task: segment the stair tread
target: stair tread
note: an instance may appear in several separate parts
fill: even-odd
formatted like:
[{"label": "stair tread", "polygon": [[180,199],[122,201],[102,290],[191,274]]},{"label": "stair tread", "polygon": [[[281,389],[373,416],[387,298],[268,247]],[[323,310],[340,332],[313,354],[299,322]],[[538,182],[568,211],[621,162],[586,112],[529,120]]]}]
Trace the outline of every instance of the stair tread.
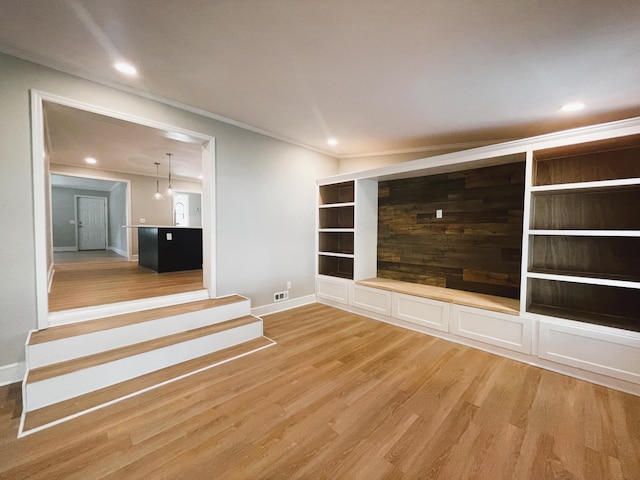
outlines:
[{"label": "stair tread", "polygon": [[248,300],[240,295],[231,295],[226,297],[191,302],[118,315],[111,316],[93,320],[52,327],[32,333],[28,345],[34,345],[57,340],[111,329],[161,318],[203,310]]},{"label": "stair tread", "polygon": [[61,402],[26,413],[24,427],[24,432],[73,415],[118,399],[153,386],[181,376],[251,352],[259,348],[274,344],[271,340],[264,337],[259,338],[203,356],[149,373],[130,380]]},{"label": "stair tread", "polygon": [[226,330],[261,321],[259,318],[249,315],[238,318],[165,336],[159,338],[82,357],[29,370],[26,383],[29,384],[103,364],[154,350],[200,337],[209,335]]}]

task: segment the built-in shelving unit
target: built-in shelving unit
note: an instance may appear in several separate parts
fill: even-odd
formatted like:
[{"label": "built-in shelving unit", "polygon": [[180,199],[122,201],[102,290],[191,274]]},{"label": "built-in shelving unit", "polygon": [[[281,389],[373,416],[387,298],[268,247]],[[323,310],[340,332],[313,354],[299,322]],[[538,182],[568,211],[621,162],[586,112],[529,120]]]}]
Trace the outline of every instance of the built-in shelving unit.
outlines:
[{"label": "built-in shelving unit", "polygon": [[[316,298],[320,302],[403,327],[498,354],[640,396],[640,117],[565,131],[319,179]],[[431,247],[429,254],[450,275],[453,267],[462,268],[462,281],[495,284],[512,281],[503,270],[480,260],[489,248],[501,247],[491,258],[519,262],[519,296],[510,298],[482,295],[456,290],[455,281],[436,287],[414,283],[425,273],[416,268],[416,277],[391,280],[384,273],[392,262],[403,264],[407,231],[413,228],[423,236],[418,239]],[[522,206],[498,203],[495,193],[522,191],[521,175],[507,174],[508,166],[524,160],[524,193]],[[453,233],[468,235],[483,252],[465,256],[458,266],[445,251],[454,248],[454,256],[461,257],[452,240]],[[425,191],[438,190],[443,200],[437,199],[416,214],[415,223],[401,221],[402,206],[424,201]],[[463,205],[457,192],[443,189],[444,175],[468,189],[480,189],[472,206]],[[411,190],[402,202],[389,184],[396,180]],[[501,221],[487,216],[487,209],[502,209]],[[522,244],[513,241],[514,228],[522,233]],[[474,169],[481,169],[488,175],[472,178]],[[429,185],[417,181],[418,177],[431,177]],[[444,222],[437,221],[437,209],[442,209]]]},{"label": "built-in shelving unit", "polygon": [[319,187],[318,235],[318,274],[349,279],[353,279],[354,269],[355,204],[355,181],[350,181],[331,185],[324,185]]},{"label": "built-in shelving unit", "polygon": [[640,201],[640,134],[533,151],[530,228],[528,233],[527,312],[632,330],[640,331]]}]

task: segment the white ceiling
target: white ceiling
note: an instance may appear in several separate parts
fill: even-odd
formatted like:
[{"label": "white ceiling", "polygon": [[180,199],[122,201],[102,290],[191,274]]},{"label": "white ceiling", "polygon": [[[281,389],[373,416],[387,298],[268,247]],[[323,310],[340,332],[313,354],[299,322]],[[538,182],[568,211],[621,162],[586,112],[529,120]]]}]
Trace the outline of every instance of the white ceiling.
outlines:
[{"label": "white ceiling", "polygon": [[[275,136],[346,157],[376,152],[407,151],[443,144],[485,142],[526,136],[590,123],[640,115],[640,1],[634,0],[193,0],[102,0],[0,0],[0,43],[2,50],[102,82],[116,83],[150,94],[166,98],[267,131]],[[137,66],[140,76],[129,80],[111,68],[114,61],[124,58]],[[575,100],[587,102],[585,111],[568,115],[559,113],[559,105]],[[330,134],[341,141],[335,148],[325,143]]]},{"label": "white ceiling", "polygon": [[[155,161],[161,164],[158,169],[160,177],[167,178],[169,167],[167,153],[171,153],[171,167],[172,177],[200,182],[199,176],[202,170],[201,141],[175,132],[169,132],[49,102],[44,102],[44,116],[46,149],[51,163],[87,168],[152,176],[156,175]],[[90,165],[85,162],[85,157],[93,157],[98,162],[94,165]],[[178,140],[170,137],[183,138]]]}]

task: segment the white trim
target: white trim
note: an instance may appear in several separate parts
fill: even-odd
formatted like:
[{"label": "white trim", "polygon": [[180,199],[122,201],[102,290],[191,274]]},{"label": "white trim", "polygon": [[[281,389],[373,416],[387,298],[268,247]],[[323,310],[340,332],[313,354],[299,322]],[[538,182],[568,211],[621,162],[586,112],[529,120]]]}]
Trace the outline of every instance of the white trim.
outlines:
[{"label": "white trim", "polygon": [[312,294],[306,296],[294,298],[287,301],[275,303],[257,307],[251,309],[251,314],[258,317],[284,311],[302,306],[311,304],[316,302],[316,294]]},{"label": "white trim", "polygon": [[56,247],[53,247],[53,252],[74,252],[78,251],[77,246],[60,246]]},{"label": "white trim", "polygon": [[50,326],[62,325],[111,316],[173,305],[209,299],[210,298],[207,290],[198,290],[196,291],[137,300],[102,305],[68,310],[57,312],[48,313],[48,322]]},{"label": "white trim", "polygon": [[325,232],[330,233],[332,232],[335,233],[351,233],[355,232],[355,228],[322,228],[317,231],[321,233]]},{"label": "white trim", "polygon": [[[43,102],[47,101],[166,131],[182,133],[202,141],[203,179],[202,183],[203,193],[202,211],[203,223],[203,280],[211,298],[216,298],[216,217],[215,138],[210,135],[192,131],[179,127],[97,106],[69,98],[32,89],[31,96],[32,168],[34,211],[34,246],[36,282],[36,308],[38,329],[43,329],[49,326],[47,283],[47,230],[45,164]],[[131,188],[127,188],[127,200],[131,206]],[[126,222],[130,225],[131,219],[127,217]],[[129,237],[129,249],[131,249],[131,237]]]},{"label": "white trim", "polygon": [[48,314],[47,255],[49,248],[47,229],[46,172],[45,164],[47,160],[45,156],[44,121],[42,103],[43,99],[39,93],[32,89],[31,94],[32,172],[34,223],[34,248],[36,283],[36,321],[38,329],[48,328]]},{"label": "white trim", "polygon": [[320,251],[319,253],[318,251],[318,255],[334,257],[347,258],[355,258],[354,254],[346,254],[331,252],[324,251]]},{"label": "white trim", "polygon": [[24,423],[26,415],[26,409],[23,408],[18,434],[18,438],[26,436],[73,419],[111,405],[147,392],[183,379],[246,356],[276,345],[278,343],[263,335],[262,337],[270,341],[271,343],[255,349],[198,369],[135,392],[127,395],[93,407],[27,431],[24,431]]},{"label": "white trim", "polygon": [[54,266],[54,262],[49,265],[48,272],[48,290],[47,288],[48,293],[50,293],[52,286],[53,281],[55,272]]},{"label": "white trim", "polygon": [[339,203],[323,204],[319,204],[317,207],[321,209],[330,208],[354,207],[356,202],[346,202],[344,203]]},{"label": "white trim", "polygon": [[531,187],[531,192],[558,192],[574,190],[586,189],[590,190],[615,187],[634,186],[640,185],[640,178],[625,178],[627,179],[606,180],[600,181],[582,182],[534,186]]},{"label": "white trim", "polygon": [[108,249],[109,250],[123,257],[127,258],[129,257],[127,252],[125,251],[112,246],[109,246]]},{"label": "white trim", "polygon": [[544,230],[538,229],[540,230],[530,230],[529,235],[546,235],[569,236],[594,236],[617,237],[640,237],[640,230]]},{"label": "white trim", "polygon": [[529,267],[529,243],[528,238],[533,212],[534,204],[531,200],[530,186],[533,182],[533,165],[534,161],[532,152],[526,152],[524,187],[523,212],[521,252],[520,298],[520,313],[525,313],[528,302],[528,295],[526,277],[526,273]]},{"label": "white trim", "polygon": [[26,370],[26,362],[18,362],[16,363],[0,366],[0,386],[3,386],[22,381],[24,377]]},{"label": "white trim", "polygon": [[640,289],[640,282],[627,281],[602,278],[557,274],[540,273],[531,271],[527,273],[527,278],[532,278],[536,279],[560,281],[564,282],[608,286],[619,287],[636,289]]}]

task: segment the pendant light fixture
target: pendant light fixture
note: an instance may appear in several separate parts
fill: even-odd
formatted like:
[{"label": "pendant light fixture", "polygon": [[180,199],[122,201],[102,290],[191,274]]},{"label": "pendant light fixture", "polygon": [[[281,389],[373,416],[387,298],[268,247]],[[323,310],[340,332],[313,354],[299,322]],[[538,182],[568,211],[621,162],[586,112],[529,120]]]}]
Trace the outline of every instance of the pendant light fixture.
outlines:
[{"label": "pendant light fixture", "polygon": [[171,196],[173,196],[173,190],[171,184],[171,160],[172,154],[170,153],[165,153],[168,157],[169,168],[168,183],[168,187],[166,193],[166,195]]},{"label": "pendant light fixture", "polygon": [[159,167],[160,163],[158,162],[153,162],[156,166],[156,191],[153,197],[157,200],[163,199],[164,198],[160,192],[159,191]]}]

